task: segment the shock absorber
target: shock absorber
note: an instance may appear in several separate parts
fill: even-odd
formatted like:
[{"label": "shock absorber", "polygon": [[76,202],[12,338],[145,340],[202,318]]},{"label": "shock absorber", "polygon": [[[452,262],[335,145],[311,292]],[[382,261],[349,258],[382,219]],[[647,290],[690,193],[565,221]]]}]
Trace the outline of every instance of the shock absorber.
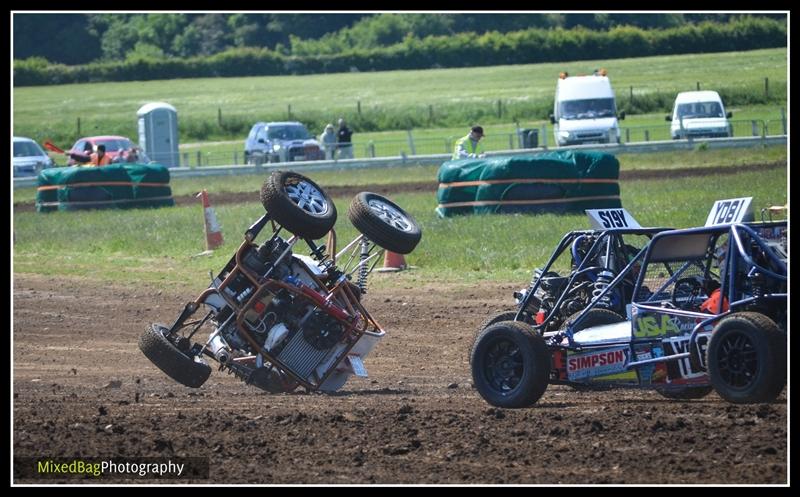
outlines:
[{"label": "shock absorber", "polygon": [[594,287],[592,291],[592,302],[597,301],[597,304],[602,307],[611,307],[611,299],[609,294],[607,294],[601,298],[600,297],[601,293],[606,289],[614,278],[614,275],[611,271],[605,270],[599,273],[595,282],[594,283]]},{"label": "shock absorber", "polygon": [[362,295],[367,293],[367,281],[369,272],[366,261],[369,256],[369,242],[364,238],[360,243],[360,262],[359,273],[357,283]]}]

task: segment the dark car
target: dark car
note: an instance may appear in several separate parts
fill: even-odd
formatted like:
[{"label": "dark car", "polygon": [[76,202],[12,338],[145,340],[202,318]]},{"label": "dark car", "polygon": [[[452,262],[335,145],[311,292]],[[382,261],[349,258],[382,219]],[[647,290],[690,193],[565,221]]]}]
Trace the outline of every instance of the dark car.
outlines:
[{"label": "dark car", "polygon": [[244,153],[246,162],[250,164],[260,164],[270,162],[286,162],[324,159],[324,152],[319,142],[311,136],[306,127],[301,122],[258,122],[251,129],[246,140]]}]

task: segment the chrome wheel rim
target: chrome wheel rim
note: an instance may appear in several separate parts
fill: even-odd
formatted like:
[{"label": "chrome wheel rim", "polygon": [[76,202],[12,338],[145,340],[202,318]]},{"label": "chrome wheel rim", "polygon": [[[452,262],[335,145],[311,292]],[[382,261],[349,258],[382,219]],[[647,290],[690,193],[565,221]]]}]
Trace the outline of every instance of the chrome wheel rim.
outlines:
[{"label": "chrome wheel rim", "polygon": [[367,201],[369,208],[384,222],[397,229],[404,232],[412,232],[412,224],[408,218],[398,210],[391,206],[376,199]]},{"label": "chrome wheel rim", "polygon": [[307,213],[318,216],[327,213],[329,208],[328,202],[320,191],[310,183],[303,181],[294,184],[286,185],[285,189],[288,196],[297,206]]}]

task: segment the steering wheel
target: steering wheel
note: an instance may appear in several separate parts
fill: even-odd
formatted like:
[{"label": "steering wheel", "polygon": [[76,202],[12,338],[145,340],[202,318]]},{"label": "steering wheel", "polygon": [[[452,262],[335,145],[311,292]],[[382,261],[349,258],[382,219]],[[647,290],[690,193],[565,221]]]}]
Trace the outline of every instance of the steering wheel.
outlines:
[{"label": "steering wheel", "polygon": [[695,301],[704,291],[703,284],[694,277],[687,277],[676,280],[671,297],[671,302],[676,308],[683,309],[690,309],[695,307]]}]

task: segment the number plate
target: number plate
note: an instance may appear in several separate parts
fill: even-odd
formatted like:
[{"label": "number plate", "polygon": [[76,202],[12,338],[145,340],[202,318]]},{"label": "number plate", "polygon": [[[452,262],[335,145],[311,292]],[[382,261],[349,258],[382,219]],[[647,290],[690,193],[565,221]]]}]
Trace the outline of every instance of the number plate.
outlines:
[{"label": "number plate", "polygon": [[585,211],[589,219],[591,227],[598,230],[627,229],[631,228],[636,229],[641,228],[638,222],[623,208],[617,209],[591,209]]},{"label": "number plate", "polygon": [[751,203],[752,197],[736,198],[716,201],[713,206],[709,214],[705,225],[706,227],[724,224],[740,223],[754,220]]}]

